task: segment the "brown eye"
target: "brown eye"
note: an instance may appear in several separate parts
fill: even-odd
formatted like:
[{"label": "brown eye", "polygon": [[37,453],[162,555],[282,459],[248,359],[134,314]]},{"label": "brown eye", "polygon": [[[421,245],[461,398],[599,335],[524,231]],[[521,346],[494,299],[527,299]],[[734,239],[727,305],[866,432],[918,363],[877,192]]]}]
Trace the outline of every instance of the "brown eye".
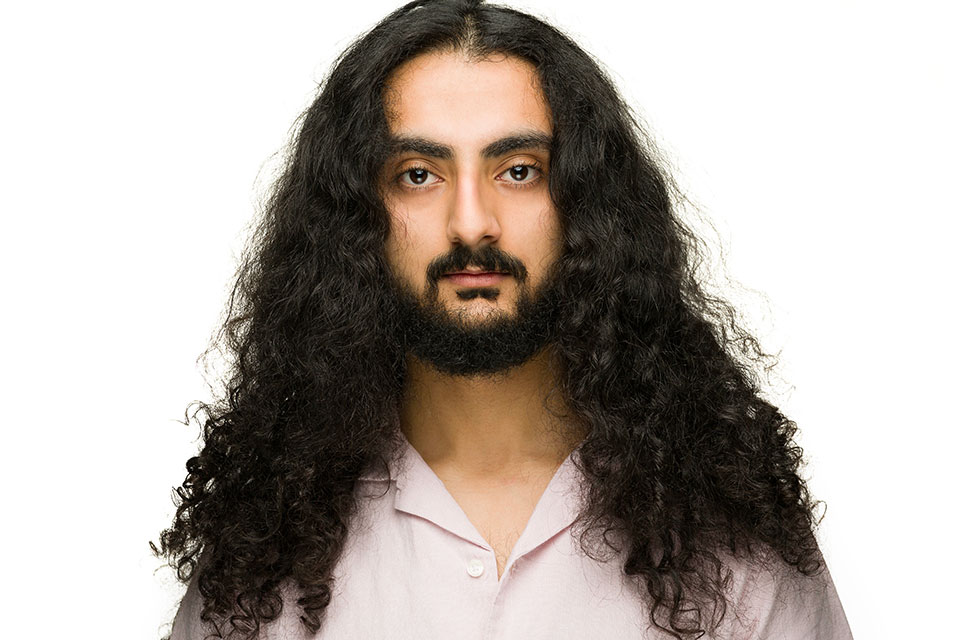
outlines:
[{"label": "brown eye", "polygon": [[527,165],[518,165],[513,167],[509,170],[511,177],[518,181],[524,181],[527,176],[529,168]]},{"label": "brown eye", "polygon": [[541,168],[533,164],[527,164],[521,163],[511,167],[500,174],[502,178],[509,186],[519,188],[533,185],[539,181],[542,176]]},{"label": "brown eye", "polygon": [[432,172],[423,167],[411,167],[401,172],[397,178],[402,185],[410,189],[417,189],[426,188],[433,185],[437,180],[435,176],[433,181],[429,181]]},{"label": "brown eye", "polygon": [[414,184],[422,184],[426,181],[428,173],[425,169],[415,168],[406,172],[411,179]]}]

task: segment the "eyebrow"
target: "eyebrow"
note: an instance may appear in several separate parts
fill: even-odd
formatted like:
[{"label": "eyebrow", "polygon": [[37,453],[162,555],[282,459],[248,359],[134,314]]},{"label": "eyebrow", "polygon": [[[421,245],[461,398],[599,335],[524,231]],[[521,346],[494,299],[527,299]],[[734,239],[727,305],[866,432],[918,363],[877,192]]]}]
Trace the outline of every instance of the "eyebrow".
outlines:
[{"label": "eyebrow", "polygon": [[[534,130],[516,132],[515,133],[493,141],[488,144],[481,149],[481,156],[485,159],[493,159],[513,151],[524,149],[537,149],[550,152],[552,144],[552,137],[542,132]],[[400,136],[388,137],[389,152],[391,156],[407,152],[412,152],[443,160],[451,160],[454,156],[454,152],[451,146],[419,136]]]}]

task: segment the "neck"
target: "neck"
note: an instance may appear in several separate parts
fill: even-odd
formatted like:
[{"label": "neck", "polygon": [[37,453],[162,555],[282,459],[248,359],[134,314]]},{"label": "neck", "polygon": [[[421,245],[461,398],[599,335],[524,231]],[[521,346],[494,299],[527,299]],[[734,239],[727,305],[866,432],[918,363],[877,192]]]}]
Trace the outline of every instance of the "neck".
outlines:
[{"label": "neck", "polygon": [[545,350],[523,364],[497,376],[469,378],[443,374],[408,353],[407,370],[401,414],[401,428],[410,443],[431,467],[453,473],[464,479],[505,478],[519,476],[530,471],[558,467],[583,436],[583,430],[573,428],[557,391],[550,393],[555,387],[555,369],[550,365],[549,350]]}]

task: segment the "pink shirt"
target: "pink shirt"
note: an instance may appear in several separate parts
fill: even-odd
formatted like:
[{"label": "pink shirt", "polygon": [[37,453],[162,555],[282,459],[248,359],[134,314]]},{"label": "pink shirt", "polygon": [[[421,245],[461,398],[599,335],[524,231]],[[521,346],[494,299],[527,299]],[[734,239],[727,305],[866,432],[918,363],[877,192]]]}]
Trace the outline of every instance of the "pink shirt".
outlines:
[{"label": "pink shirt", "polygon": [[[570,527],[579,510],[576,488],[581,480],[570,455],[558,468],[511,553],[499,580],[494,552],[419,453],[405,440],[401,460],[390,462],[390,477],[367,474],[359,484],[362,509],[351,529],[345,551],[335,571],[336,582],[324,625],[314,639],[467,640],[658,639],[669,637],[649,627],[647,610],[623,576],[616,557],[603,564],[583,555]],[[853,638],[828,569],[814,579],[751,569],[731,560],[734,577],[722,633],[712,637],[738,639],[840,640]],[[176,617],[171,640],[200,640],[208,630],[198,623],[200,601],[194,584],[190,585]],[[307,639],[294,598],[288,594],[281,617],[265,626],[260,637],[279,640]]]}]

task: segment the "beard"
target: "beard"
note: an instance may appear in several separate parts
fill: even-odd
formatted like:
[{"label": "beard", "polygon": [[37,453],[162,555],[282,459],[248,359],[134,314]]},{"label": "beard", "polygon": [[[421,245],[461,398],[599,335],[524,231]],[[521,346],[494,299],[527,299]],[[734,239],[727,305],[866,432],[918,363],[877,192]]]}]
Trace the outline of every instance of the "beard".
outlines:
[{"label": "beard", "polygon": [[[439,299],[439,278],[428,275],[428,285],[423,295],[419,295],[406,283],[392,276],[390,280],[396,315],[393,320],[402,349],[447,375],[469,377],[496,377],[529,360],[554,341],[557,335],[558,306],[556,261],[537,289],[528,287],[525,269],[519,268],[519,277],[514,276],[517,283],[517,298],[515,312],[494,308],[484,313],[474,313],[463,310],[449,310]],[[479,297],[495,301],[502,295],[498,286],[460,287],[456,289],[458,299],[467,300]]]}]

